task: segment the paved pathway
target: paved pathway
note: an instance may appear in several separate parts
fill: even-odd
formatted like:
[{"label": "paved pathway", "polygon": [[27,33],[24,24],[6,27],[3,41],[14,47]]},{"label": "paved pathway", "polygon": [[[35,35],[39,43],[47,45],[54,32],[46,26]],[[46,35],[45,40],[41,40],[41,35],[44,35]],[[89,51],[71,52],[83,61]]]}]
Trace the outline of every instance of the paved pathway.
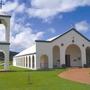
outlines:
[{"label": "paved pathway", "polygon": [[78,82],[83,83],[90,84],[90,68],[71,68],[59,74],[60,77],[66,79]]}]

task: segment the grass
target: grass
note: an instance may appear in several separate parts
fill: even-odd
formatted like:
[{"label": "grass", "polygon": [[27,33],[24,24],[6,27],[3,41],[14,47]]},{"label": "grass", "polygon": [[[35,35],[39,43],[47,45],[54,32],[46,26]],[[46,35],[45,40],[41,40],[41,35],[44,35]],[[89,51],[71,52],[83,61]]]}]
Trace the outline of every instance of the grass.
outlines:
[{"label": "grass", "polygon": [[10,69],[15,71],[9,72],[0,72],[0,90],[90,90],[90,85],[82,84],[67,80],[63,79],[59,77],[58,76],[59,73],[65,70],[66,69],[55,69],[47,71],[33,71],[25,69],[22,69],[10,66]]}]

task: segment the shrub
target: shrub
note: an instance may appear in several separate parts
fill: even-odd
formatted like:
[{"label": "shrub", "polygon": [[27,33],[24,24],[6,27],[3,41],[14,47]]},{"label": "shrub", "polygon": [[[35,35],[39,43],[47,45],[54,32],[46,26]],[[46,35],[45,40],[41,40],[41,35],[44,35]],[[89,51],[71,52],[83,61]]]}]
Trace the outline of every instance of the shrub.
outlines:
[{"label": "shrub", "polygon": [[84,67],[87,68],[88,67],[87,64],[84,64]]},{"label": "shrub", "polygon": [[66,65],[64,64],[62,64],[62,68],[66,68]]}]

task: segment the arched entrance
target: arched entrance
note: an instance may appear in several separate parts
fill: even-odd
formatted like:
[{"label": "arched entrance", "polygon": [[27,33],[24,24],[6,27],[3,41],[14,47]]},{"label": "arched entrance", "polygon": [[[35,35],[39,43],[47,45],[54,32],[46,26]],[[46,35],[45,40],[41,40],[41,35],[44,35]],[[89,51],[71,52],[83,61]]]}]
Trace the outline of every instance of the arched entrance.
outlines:
[{"label": "arched entrance", "polygon": [[66,50],[65,55],[65,63],[67,67],[73,66],[71,67],[81,66],[81,61],[82,63],[81,58],[81,52],[80,48],[76,45],[72,44],[73,45],[69,45]]},{"label": "arched entrance", "polygon": [[90,47],[87,47],[86,50],[86,63],[89,68],[90,66]]},{"label": "arched entrance", "polygon": [[3,52],[1,50],[0,53],[0,69],[4,69],[5,60],[5,56]]},{"label": "arched entrance", "polygon": [[56,67],[60,67],[60,50],[59,46],[54,46],[53,49],[53,67],[55,68]]},{"label": "arched entrance", "polygon": [[46,55],[42,55],[40,59],[40,68],[43,69],[47,69],[48,67],[48,56]]}]

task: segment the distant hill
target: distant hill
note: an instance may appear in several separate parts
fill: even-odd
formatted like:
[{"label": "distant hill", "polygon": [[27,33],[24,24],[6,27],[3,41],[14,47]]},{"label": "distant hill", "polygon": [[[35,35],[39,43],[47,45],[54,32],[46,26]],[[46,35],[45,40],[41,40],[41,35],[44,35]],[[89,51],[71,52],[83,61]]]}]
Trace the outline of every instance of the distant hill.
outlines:
[{"label": "distant hill", "polygon": [[[9,56],[9,60],[12,61],[13,59],[13,55],[14,57],[17,53],[18,55],[18,52],[10,51],[9,54],[10,52]],[[1,51],[0,53],[0,61],[3,61],[4,59],[4,55]]]},{"label": "distant hill", "polygon": [[13,59],[13,55],[14,56],[20,52],[18,52],[10,51],[9,58],[10,61],[14,60]]}]

